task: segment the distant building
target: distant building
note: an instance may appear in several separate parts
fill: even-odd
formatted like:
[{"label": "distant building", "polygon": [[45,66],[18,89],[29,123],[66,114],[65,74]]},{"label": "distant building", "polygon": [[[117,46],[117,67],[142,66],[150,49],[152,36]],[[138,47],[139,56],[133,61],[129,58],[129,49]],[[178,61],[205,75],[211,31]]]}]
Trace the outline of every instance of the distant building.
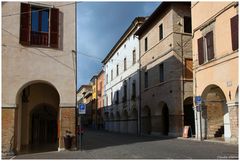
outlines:
[{"label": "distant building", "polygon": [[238,55],[239,48],[238,34],[239,26],[238,15],[239,9],[238,2],[234,1],[233,2],[227,1],[229,2],[193,2],[191,7],[192,11],[193,47],[194,91],[194,96],[200,97],[200,103],[194,104],[203,107],[199,110],[196,110],[196,116],[197,138],[210,139],[216,139],[226,141],[238,142],[238,112],[239,111],[238,104],[238,88],[239,84],[238,79],[238,68],[239,62]]},{"label": "distant building", "polygon": [[18,153],[32,148],[48,147],[53,147],[53,150],[60,150],[64,148],[64,135],[67,135],[66,131],[75,137],[75,109],[76,103],[75,60],[75,54],[71,51],[76,51],[75,40],[76,35],[75,30],[75,3],[63,2],[3,2],[2,5],[2,151],[3,155],[10,152],[14,151]]},{"label": "distant building", "polygon": [[104,69],[105,75],[104,80],[104,89],[105,100],[104,115],[105,127],[108,131],[112,131],[126,133],[132,133],[137,134],[138,130],[138,119],[139,97],[139,40],[133,35],[136,31],[142,24],[146,19],[143,17],[136,17],[131,24],[102,62],[104,65]]},{"label": "distant building", "polygon": [[98,129],[103,128],[103,116],[104,100],[104,72],[102,69],[97,76],[97,127]]},{"label": "distant building", "polygon": [[191,126],[192,132],[195,133],[194,112],[192,108],[193,104],[192,83],[192,66],[191,23],[191,9],[190,11],[191,4],[188,2],[162,2],[159,6],[145,22],[136,33],[140,41],[140,57],[141,79],[141,132],[145,134],[160,135],[181,136],[183,128],[186,125]]},{"label": "distant building", "polygon": [[[85,104],[86,106],[86,114],[84,114],[81,120],[83,126],[88,127],[92,125],[92,93],[93,93],[92,89],[92,85],[82,85],[77,92],[78,104],[78,105],[81,104]],[[78,125],[80,125],[80,120],[78,116]]]}]

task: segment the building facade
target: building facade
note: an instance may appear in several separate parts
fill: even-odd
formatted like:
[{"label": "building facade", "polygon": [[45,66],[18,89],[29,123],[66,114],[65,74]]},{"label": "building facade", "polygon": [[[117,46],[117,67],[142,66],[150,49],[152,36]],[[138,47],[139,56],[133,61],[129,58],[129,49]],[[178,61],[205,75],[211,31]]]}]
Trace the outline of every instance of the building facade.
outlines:
[{"label": "building facade", "polygon": [[97,129],[102,129],[104,128],[103,118],[104,112],[103,114],[104,100],[104,72],[102,69],[97,76]]},{"label": "building facade", "polygon": [[105,102],[104,113],[105,129],[112,131],[124,133],[132,133],[137,134],[138,130],[138,117],[139,95],[139,43],[138,39],[134,35],[134,34],[144,21],[146,19],[143,17],[136,17],[132,23],[121,37],[102,62],[104,65],[104,69],[105,75],[104,80],[104,95],[105,97],[104,104]]},{"label": "building facade", "polygon": [[191,12],[190,8],[191,4],[188,2],[162,2],[156,10],[150,16],[136,33],[140,41],[140,54],[141,82],[141,133],[155,135],[160,135],[181,136],[182,132],[184,126],[190,126],[193,134],[194,132],[194,112],[192,108],[192,58],[191,31]]},{"label": "building facade", "polygon": [[97,84],[97,76],[95,75],[91,78],[90,83],[91,87],[92,85],[92,101],[91,99],[92,111],[91,109],[92,113],[92,127],[96,129],[97,125],[97,87],[98,89]]},{"label": "building facade", "polygon": [[45,2],[41,3],[27,2],[22,3],[18,2],[4,2],[2,5],[2,95],[2,153],[5,154],[11,151],[19,152],[31,146],[50,144],[55,145],[54,149],[64,149],[63,138],[67,131],[75,136],[75,114],[76,98],[75,65],[75,56],[73,51],[76,51],[75,40],[75,3],[70,3]]},{"label": "building facade", "polygon": [[202,107],[200,109],[195,111],[196,115],[197,139],[217,139],[225,141],[231,141],[236,142],[238,139],[238,66],[238,2],[193,2],[191,7],[192,9],[193,47],[194,88],[194,96],[201,98],[199,103],[194,105]]}]

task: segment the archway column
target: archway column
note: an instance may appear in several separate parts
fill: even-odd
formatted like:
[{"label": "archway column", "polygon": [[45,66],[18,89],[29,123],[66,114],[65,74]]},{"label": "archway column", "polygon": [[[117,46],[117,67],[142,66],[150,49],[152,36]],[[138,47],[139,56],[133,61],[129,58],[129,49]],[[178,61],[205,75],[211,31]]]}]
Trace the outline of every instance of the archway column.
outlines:
[{"label": "archway column", "polygon": [[238,106],[238,102],[227,102],[228,109],[229,113],[229,125],[230,137],[231,137],[229,141],[232,142],[238,142],[238,109],[239,111]]},{"label": "archway column", "polygon": [[71,136],[75,137],[74,138],[73,142],[72,147],[76,146],[74,140],[76,139],[75,132],[75,121],[76,123],[75,116],[75,108],[73,105],[72,107],[68,106],[63,106],[65,107],[60,107],[59,110],[58,128],[59,144],[58,151],[64,150],[64,136],[66,135],[66,131],[70,131]]}]

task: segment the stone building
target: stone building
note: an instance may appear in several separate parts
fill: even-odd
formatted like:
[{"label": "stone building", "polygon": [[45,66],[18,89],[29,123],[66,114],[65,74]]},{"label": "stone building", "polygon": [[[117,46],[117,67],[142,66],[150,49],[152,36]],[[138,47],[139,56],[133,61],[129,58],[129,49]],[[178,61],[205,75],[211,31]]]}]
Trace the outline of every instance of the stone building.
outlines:
[{"label": "stone building", "polygon": [[194,89],[194,96],[199,96],[198,102],[195,106],[199,105],[201,108],[196,109],[196,115],[197,139],[217,139],[225,141],[231,141],[236,142],[238,138],[238,62],[238,2],[232,2],[192,2],[191,10],[192,8],[193,49]]},{"label": "stone building", "polygon": [[103,115],[104,99],[104,72],[102,69],[97,76],[97,128],[99,129],[103,128]]},{"label": "stone building", "polygon": [[104,80],[104,90],[105,98],[104,113],[105,129],[116,132],[137,134],[139,128],[138,124],[139,90],[139,41],[134,35],[137,29],[141,26],[145,19],[144,17],[138,17],[133,20],[131,24],[125,32],[107,55],[102,62],[104,65],[104,69],[105,75]]},{"label": "stone building", "polygon": [[141,89],[141,132],[144,134],[160,135],[181,136],[184,125],[191,126],[192,133],[194,133],[194,112],[192,108],[193,101],[192,94],[192,61],[191,30],[191,9],[190,11],[191,4],[188,2],[162,2],[159,6],[145,22],[136,33],[140,41],[140,49]]},{"label": "stone building", "polygon": [[43,2],[39,3],[31,2],[3,2],[2,5],[2,155],[11,152],[20,152],[29,149],[33,149],[37,147],[50,148],[51,146],[55,150],[64,148],[63,138],[67,130],[75,136],[75,109],[76,103],[75,60],[75,53],[76,49],[75,40],[75,3],[53,2]]}]

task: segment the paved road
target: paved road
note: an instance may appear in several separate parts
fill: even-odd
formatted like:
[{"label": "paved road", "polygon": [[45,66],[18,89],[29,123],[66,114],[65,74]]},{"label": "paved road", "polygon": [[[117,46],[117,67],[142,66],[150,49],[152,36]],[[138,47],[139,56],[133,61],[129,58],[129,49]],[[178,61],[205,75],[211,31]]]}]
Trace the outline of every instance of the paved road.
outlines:
[{"label": "paved road", "polygon": [[131,135],[123,134],[119,134],[106,132],[92,131],[87,131],[84,135],[84,142],[83,151],[71,151],[38,153],[32,154],[19,155],[14,158],[17,159],[238,159],[238,145],[233,145],[220,143],[206,142],[193,141],[189,140],[185,140],[174,138],[152,137],[147,136],[139,137]]}]

